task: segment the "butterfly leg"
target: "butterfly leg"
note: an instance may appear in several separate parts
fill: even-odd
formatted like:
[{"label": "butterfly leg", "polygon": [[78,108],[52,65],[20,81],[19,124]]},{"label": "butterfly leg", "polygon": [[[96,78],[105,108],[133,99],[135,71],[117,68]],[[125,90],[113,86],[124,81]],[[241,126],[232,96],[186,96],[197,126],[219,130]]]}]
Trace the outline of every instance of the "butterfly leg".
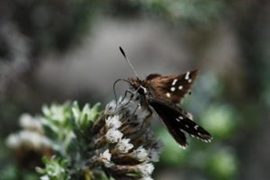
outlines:
[{"label": "butterfly leg", "polygon": [[[121,101],[120,103],[121,103],[125,100],[123,99],[126,99],[127,95],[130,94],[130,98],[129,98],[128,102],[121,106],[120,107],[126,106],[127,105],[131,102],[132,102],[133,99],[136,93],[138,92],[139,88],[134,91],[135,92],[128,90],[126,90],[124,96]],[[137,101],[139,97],[138,95],[135,99],[135,101]]]},{"label": "butterfly leg", "polygon": [[141,124],[140,131],[144,129],[144,127],[146,127],[150,122],[151,118],[153,114],[153,112],[148,106],[147,111],[150,113],[146,115]]},{"label": "butterfly leg", "polygon": [[125,106],[129,104],[132,100],[134,96],[134,93],[132,91],[128,90],[126,90],[123,98],[121,99],[120,104],[122,104],[124,100],[125,99],[126,99],[128,94],[130,94],[130,97],[128,101],[124,104],[119,107],[120,108]]},{"label": "butterfly leg", "polygon": [[[137,92],[133,92],[129,90],[126,90],[124,96],[124,97],[120,102],[119,104],[121,105],[118,107],[118,110],[121,109],[126,106],[131,102],[138,101],[139,96],[138,95],[135,99],[134,97],[136,93]],[[140,105],[138,103],[138,106],[136,106],[134,112],[131,114],[133,115],[135,114]],[[124,99],[126,99],[128,95],[129,94],[130,94],[129,98],[126,103],[125,101],[124,103]]]}]

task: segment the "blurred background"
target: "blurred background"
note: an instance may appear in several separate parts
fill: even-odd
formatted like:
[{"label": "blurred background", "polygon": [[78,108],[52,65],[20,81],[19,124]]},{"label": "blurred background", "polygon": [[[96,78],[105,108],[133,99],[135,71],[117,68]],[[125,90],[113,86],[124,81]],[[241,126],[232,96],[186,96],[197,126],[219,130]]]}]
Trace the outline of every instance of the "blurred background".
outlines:
[{"label": "blurred background", "polygon": [[[116,0],[112,1],[100,0],[1,0],[0,7],[0,179],[38,179],[36,173],[22,168],[16,165],[16,160],[5,144],[6,137],[19,129],[18,120],[22,113],[39,114],[43,103],[62,102],[69,100],[78,100],[79,104],[101,102],[103,105],[113,98],[112,85],[116,79],[135,76],[117,48],[122,45],[141,78],[153,72],[167,75],[180,73],[196,68],[200,68],[200,75],[195,84],[191,96],[186,97],[183,106],[194,115],[194,120],[205,127],[214,137],[212,144],[206,144],[195,139],[189,140],[190,146],[185,150],[180,149],[158,121],[153,122],[153,128],[165,146],[160,162],[156,164],[154,176],[158,180],[223,180],[240,179],[251,180],[255,179],[268,180],[270,176],[269,166],[270,162],[270,124],[269,117],[270,95],[270,50],[270,1],[258,0],[144,0]],[[118,95],[122,92],[119,86]]]}]

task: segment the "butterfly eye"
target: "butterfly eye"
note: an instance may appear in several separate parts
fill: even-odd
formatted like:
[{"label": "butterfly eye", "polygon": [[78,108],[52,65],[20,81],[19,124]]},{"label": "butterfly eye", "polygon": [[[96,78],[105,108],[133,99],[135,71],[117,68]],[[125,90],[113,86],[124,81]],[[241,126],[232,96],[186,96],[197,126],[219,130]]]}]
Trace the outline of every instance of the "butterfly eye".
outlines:
[{"label": "butterfly eye", "polygon": [[138,89],[138,91],[139,93],[144,95],[147,94],[147,89],[141,85],[140,86]]}]

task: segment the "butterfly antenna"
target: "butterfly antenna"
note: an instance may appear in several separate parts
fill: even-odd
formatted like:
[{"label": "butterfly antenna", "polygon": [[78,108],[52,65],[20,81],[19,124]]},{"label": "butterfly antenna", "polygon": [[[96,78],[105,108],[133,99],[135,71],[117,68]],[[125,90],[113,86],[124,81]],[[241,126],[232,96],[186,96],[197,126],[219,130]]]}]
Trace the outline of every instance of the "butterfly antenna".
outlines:
[{"label": "butterfly antenna", "polygon": [[125,53],[121,46],[119,47],[120,51],[124,57],[126,61],[127,61],[129,65],[132,69],[137,78],[139,78],[138,74],[133,66],[130,62]]}]

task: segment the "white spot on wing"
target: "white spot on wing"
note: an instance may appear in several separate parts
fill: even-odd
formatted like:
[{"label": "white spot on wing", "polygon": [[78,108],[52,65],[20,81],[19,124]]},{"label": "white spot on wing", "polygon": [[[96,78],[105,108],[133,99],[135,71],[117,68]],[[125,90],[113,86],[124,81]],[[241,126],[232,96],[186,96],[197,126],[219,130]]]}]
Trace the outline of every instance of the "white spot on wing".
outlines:
[{"label": "white spot on wing", "polygon": [[195,125],[194,129],[197,130],[198,130],[198,127],[200,126],[196,125]]},{"label": "white spot on wing", "polygon": [[189,78],[190,72],[187,72],[185,76],[185,80],[188,80]]},{"label": "white spot on wing", "polygon": [[166,93],[166,95],[169,99],[171,96],[171,94],[170,93]]},{"label": "white spot on wing", "polygon": [[179,79],[174,79],[172,83],[172,86],[174,86],[178,80]]},{"label": "white spot on wing", "polygon": [[175,91],[175,87],[171,87],[170,91],[171,90],[173,93]]},{"label": "white spot on wing", "polygon": [[178,89],[181,90],[183,89],[183,86],[179,86]]},{"label": "white spot on wing", "polygon": [[184,119],[183,116],[179,116],[179,119],[183,120]]}]

